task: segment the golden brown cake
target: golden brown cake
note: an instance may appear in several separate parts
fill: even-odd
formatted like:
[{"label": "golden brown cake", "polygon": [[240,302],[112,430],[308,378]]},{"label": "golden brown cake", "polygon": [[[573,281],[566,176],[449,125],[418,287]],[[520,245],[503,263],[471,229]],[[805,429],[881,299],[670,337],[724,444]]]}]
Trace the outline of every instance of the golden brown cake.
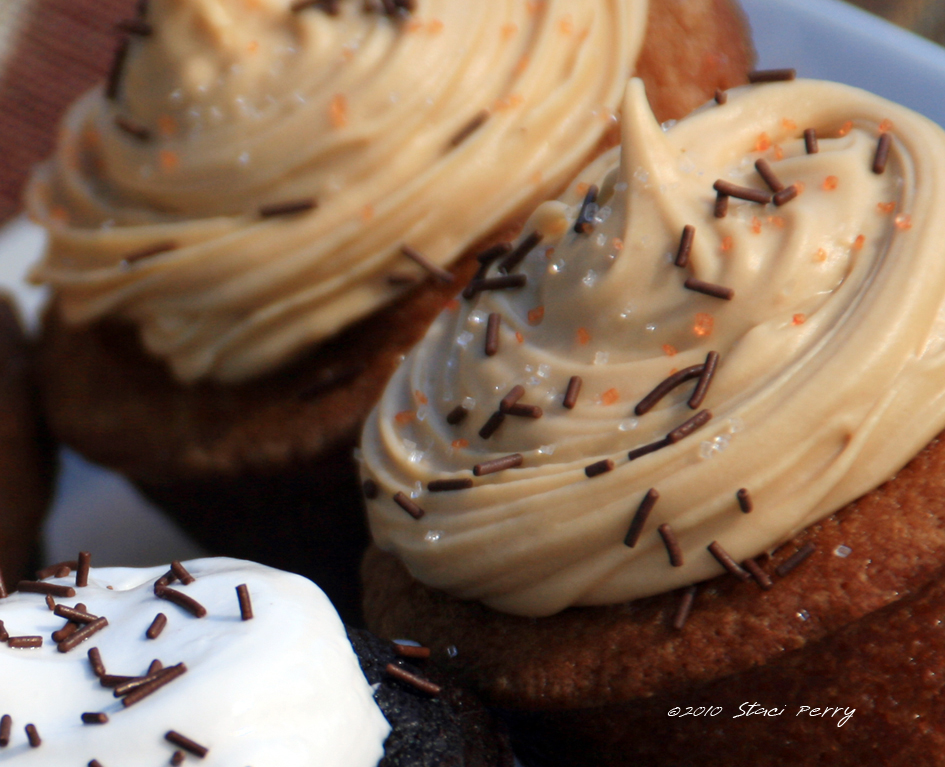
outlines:
[{"label": "golden brown cake", "polygon": [[[523,755],[549,765],[943,764],[942,700],[945,539],[943,494],[945,361],[941,315],[945,294],[939,209],[945,202],[945,132],[923,117],[857,89],[769,72],[663,132],[647,110],[640,83],[632,83],[624,106],[622,150],[594,162],[562,199],[539,207],[523,231],[545,235],[532,254],[485,277],[502,280],[464,304],[457,318],[440,318],[394,376],[364,429],[362,470],[375,546],[364,561],[367,625],[384,636],[410,633],[515,723]],[[396,419],[421,396],[435,405],[423,421]],[[498,350],[490,356],[486,318],[499,317]]]},{"label": "golden brown cake", "polygon": [[55,435],[88,457],[123,472],[211,549],[307,573],[328,591],[346,617],[355,609],[356,557],[365,541],[350,454],[364,418],[397,362],[478,266],[475,254],[514,235],[532,206],[564,186],[587,158],[613,142],[616,109],[635,60],[661,119],[677,118],[722,89],[743,81],[754,57],[744,17],[731,0],[620,1],[592,5],[570,2],[509,3],[498,8],[430,0],[365,10],[356,2],[294,4],[265,0],[240,17],[235,0],[218,17],[196,0],[177,10],[152,2],[118,65],[106,89],[83,98],[67,118],[56,157],[36,174],[29,192],[30,209],[51,231],[52,245],[34,277],[53,286],[58,298],[47,318],[41,350],[45,399]]}]

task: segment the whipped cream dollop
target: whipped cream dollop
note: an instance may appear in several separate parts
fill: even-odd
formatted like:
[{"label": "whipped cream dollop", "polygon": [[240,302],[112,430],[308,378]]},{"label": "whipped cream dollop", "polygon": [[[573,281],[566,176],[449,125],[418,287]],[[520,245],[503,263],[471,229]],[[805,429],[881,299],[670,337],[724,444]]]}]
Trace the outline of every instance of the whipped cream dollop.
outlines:
[{"label": "whipped cream dollop", "polygon": [[[176,582],[170,585],[206,607],[207,616],[199,618],[154,593],[154,584],[169,568],[92,568],[87,587],[75,587],[75,575],[45,581],[75,588],[75,598],[55,597],[57,603],[72,607],[83,602],[90,614],[107,617],[108,625],[67,653],[60,652],[50,635],[63,627],[66,619],[53,615],[40,594],[17,592],[0,601],[0,620],[9,636],[42,636],[42,647],[21,650],[0,642],[0,713],[13,719],[9,744],[0,749],[0,764],[59,766],[97,761],[103,765],[140,766],[166,764],[178,747],[164,738],[172,730],[209,749],[200,763],[208,766],[307,767],[318,764],[340,767],[375,767],[383,755],[383,743],[390,729],[378,707],[338,617],[326,596],[308,579],[248,562],[222,558],[190,561],[183,564],[195,580],[187,585]],[[108,674],[126,676],[145,675],[154,658],[167,668],[182,662],[188,671],[128,708],[95,675],[87,652],[96,646]],[[255,617],[243,621],[235,587],[246,583]],[[155,640],[145,634],[158,613],[166,614],[167,624]],[[84,724],[83,713],[105,713],[106,724]],[[24,728],[33,723],[42,743],[31,748]]]},{"label": "whipped cream dollop", "polygon": [[[738,563],[765,552],[889,478],[945,426],[945,132],[920,115],[868,93],[831,82],[799,81],[752,85],[730,91],[725,105],[711,103],[672,127],[655,124],[638,81],[631,82],[623,108],[622,147],[589,166],[562,200],[542,205],[525,228],[544,238],[511,273],[525,276],[525,286],[483,291],[443,314],[396,373],[366,426],[361,445],[371,528],[378,546],[399,556],[416,578],[431,586],[513,613],[540,617],[573,605],[618,603],[701,581],[724,571],[707,546],[715,542]],[[693,366],[695,371],[647,412],[637,415],[636,404],[667,377]],[[717,179],[760,192],[761,203],[728,197],[725,217],[716,217]],[[710,351],[719,359],[704,400],[695,410],[688,403]],[[523,388],[518,404],[492,433],[482,429],[516,385]],[[574,231],[589,184],[600,189],[584,234]],[[521,465],[476,477],[473,467],[516,453]],[[687,265],[675,265],[685,226],[695,227]],[[755,162],[767,160],[774,187],[786,186],[777,206]],[[484,353],[491,315],[500,316],[497,352]],[[431,481],[465,479],[468,489],[431,493]],[[573,410],[563,404],[573,376],[583,381]],[[647,505],[653,505],[634,543],[630,526]],[[711,295],[685,287],[693,279],[708,283]],[[889,157],[873,168],[884,133]],[[808,152],[807,129],[816,134],[817,153]],[[694,424],[666,439],[704,409]]]},{"label": "whipped cream dollop", "polygon": [[[396,298],[426,272],[401,252],[404,245],[443,267],[500,224],[530,210],[569,181],[616,119],[615,112],[641,46],[647,11],[647,0],[455,2],[451,0],[417,0],[411,13],[369,12],[360,0],[339,0],[334,16],[318,3],[300,9],[292,0],[150,0],[145,19],[148,35],[134,37],[110,84],[87,94],[67,113],[54,157],[36,171],[26,197],[31,215],[49,229],[51,245],[32,277],[55,288],[62,317],[77,324],[113,315],[136,324],[146,350],[167,362],[178,379],[236,381],[259,375]],[[301,204],[292,214],[261,217],[261,207]]]}]

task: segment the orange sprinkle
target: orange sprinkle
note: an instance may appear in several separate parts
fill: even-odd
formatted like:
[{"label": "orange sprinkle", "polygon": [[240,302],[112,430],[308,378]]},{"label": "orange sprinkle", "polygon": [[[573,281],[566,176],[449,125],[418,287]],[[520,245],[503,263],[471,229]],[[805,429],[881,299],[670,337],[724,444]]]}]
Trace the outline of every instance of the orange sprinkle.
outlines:
[{"label": "orange sprinkle", "polygon": [[836,189],[839,182],[838,177],[833,175],[828,175],[825,179],[822,186],[825,191],[832,191]]},{"label": "orange sprinkle", "polygon": [[780,229],[784,227],[785,223],[785,219],[780,216],[775,215],[767,217],[767,222],[773,226]]},{"label": "orange sprinkle", "polygon": [[792,318],[792,322],[795,326],[803,324],[806,320],[806,315],[802,313],[795,313]]},{"label": "orange sprinkle", "polygon": [[668,344],[664,344],[661,348],[666,355],[671,357],[677,355],[677,349],[672,345]]},{"label": "orange sprinkle", "polygon": [[515,337],[518,343],[520,343],[520,344],[524,342],[524,337],[521,332],[516,331],[518,332],[515,333]]},{"label": "orange sprinkle", "polygon": [[564,35],[571,35],[574,30],[573,20],[570,14],[565,14],[560,20],[558,26],[560,32]]},{"label": "orange sprinkle", "polygon": [[527,315],[528,323],[531,325],[537,325],[541,323],[545,313],[545,309],[543,305],[540,305],[528,311]]},{"label": "orange sprinkle", "polygon": [[444,29],[444,24],[442,20],[435,18],[428,23],[427,28],[427,32],[434,35],[439,33]]},{"label": "orange sprinkle", "polygon": [[458,299],[454,298],[450,298],[444,305],[444,308],[449,311],[457,311],[460,305]]},{"label": "orange sprinkle", "polygon": [[861,234],[857,236],[852,245],[852,250],[861,250],[865,242],[865,235]]},{"label": "orange sprinkle", "polygon": [[899,229],[904,231],[909,229],[912,227],[912,223],[911,216],[907,214],[898,214],[894,220],[895,226]]},{"label": "orange sprinkle", "polygon": [[589,183],[581,182],[577,184],[576,189],[577,193],[582,196],[586,194],[590,187]]},{"label": "orange sprinkle", "polygon": [[515,36],[518,31],[518,26],[513,23],[509,23],[501,26],[501,35],[503,40],[508,40]]},{"label": "orange sprinkle", "polygon": [[879,130],[880,134],[890,132],[893,130],[894,126],[893,122],[888,118],[883,120],[879,125]]},{"label": "orange sprinkle", "polygon": [[879,212],[888,214],[892,212],[896,208],[896,204],[893,200],[885,203],[878,203],[877,208]]},{"label": "orange sprinkle", "polygon": [[521,75],[528,66],[530,62],[530,57],[527,55],[523,55],[519,60],[515,66],[513,72],[517,75]]},{"label": "orange sprinkle", "polygon": [[374,207],[370,204],[366,204],[361,210],[360,217],[364,223],[369,223],[373,219],[374,215]]},{"label": "orange sprinkle", "polygon": [[591,334],[584,328],[582,327],[577,329],[577,339],[579,344],[583,345],[587,345],[591,339]]},{"label": "orange sprinkle", "polygon": [[347,126],[348,114],[347,98],[342,94],[336,94],[332,99],[329,110],[329,120],[332,127],[339,129]]},{"label": "orange sprinkle", "polygon": [[469,446],[469,442],[467,439],[461,439],[463,438],[454,440],[451,444],[451,447],[455,449],[461,449]]},{"label": "orange sprinkle", "polygon": [[677,371],[678,373],[678,368],[676,367],[672,367],[674,368],[671,368],[667,375],[670,376],[674,375]]},{"label": "orange sprinkle", "polygon": [[180,159],[176,152],[167,149],[159,151],[159,163],[162,170],[167,171],[172,171],[179,167]]},{"label": "orange sprinkle", "polygon": [[555,251],[555,247],[548,247],[545,251],[545,256],[547,260],[551,260],[551,259],[554,255]]},{"label": "orange sprinkle", "polygon": [[823,248],[819,248],[814,257],[815,262],[822,262],[826,261],[827,257],[827,251]]},{"label": "orange sprinkle", "polygon": [[426,395],[422,392],[416,389],[415,393],[415,399],[421,404],[428,404],[428,399]]},{"label": "orange sprinkle", "polygon": [[402,411],[397,413],[394,417],[395,422],[399,425],[405,425],[411,422],[415,417],[415,411]]},{"label": "orange sprinkle", "polygon": [[760,220],[756,217],[752,217],[751,224],[751,229],[752,233],[756,234],[760,234],[762,229],[762,225]]},{"label": "orange sprinkle", "polygon": [[259,48],[259,42],[253,39],[247,46],[247,50],[249,54],[254,54],[258,52]]},{"label": "orange sprinkle", "polygon": [[790,131],[796,130],[797,124],[792,120],[788,118],[782,118],[782,125],[785,130]]},{"label": "orange sprinkle", "polygon": [[157,118],[157,125],[159,133],[164,136],[169,137],[174,135],[177,133],[178,127],[177,121],[171,115],[163,114]]},{"label": "orange sprinkle", "polygon": [[733,246],[733,237],[729,235],[722,239],[720,248],[723,252],[730,250]]},{"label": "orange sprinkle", "polygon": [[771,147],[771,142],[770,138],[766,132],[762,132],[758,137],[755,147],[755,151],[761,152],[765,151]]},{"label": "orange sprinkle", "polygon": [[616,403],[619,399],[619,393],[616,388],[612,388],[601,394],[600,399],[602,405],[611,405]]},{"label": "orange sprinkle", "polygon": [[853,121],[846,121],[840,128],[838,131],[838,136],[845,136],[849,133],[853,126]]},{"label": "orange sprinkle", "polygon": [[774,156],[776,160],[782,160],[784,157],[784,153],[783,148],[779,145],[774,145]]},{"label": "orange sprinkle", "polygon": [[620,251],[624,248],[624,243],[622,239],[618,238],[614,238],[612,242],[613,247],[616,251]]},{"label": "orange sprinkle", "polygon": [[714,328],[714,316],[708,313],[700,312],[695,315],[695,321],[693,327],[694,334],[699,337],[704,337],[710,335]]}]

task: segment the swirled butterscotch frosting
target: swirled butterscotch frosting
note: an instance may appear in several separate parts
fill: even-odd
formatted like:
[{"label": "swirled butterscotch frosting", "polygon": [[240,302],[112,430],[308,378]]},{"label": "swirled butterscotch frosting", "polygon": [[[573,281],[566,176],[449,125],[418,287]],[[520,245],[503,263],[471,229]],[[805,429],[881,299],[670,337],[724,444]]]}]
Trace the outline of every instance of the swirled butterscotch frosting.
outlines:
[{"label": "swirled butterscotch frosting", "polygon": [[916,113],[859,90],[827,82],[795,81],[746,86],[663,131],[650,115],[640,82],[632,81],[623,107],[622,146],[588,167],[561,201],[545,203],[533,215],[517,250],[493,262],[456,310],[446,310],[397,372],[365,428],[362,466],[372,530],[379,547],[399,555],[417,580],[510,613],[541,617],[569,606],[618,603],[704,580],[766,551],[889,478],[945,426],[945,132]]},{"label": "swirled butterscotch frosting", "polygon": [[292,2],[288,0],[151,0],[144,17],[124,26],[132,32],[106,86],[89,93],[74,106],[63,123],[55,156],[35,174],[28,192],[29,210],[51,232],[50,248],[32,277],[54,287],[64,319],[78,324],[113,315],[137,324],[145,349],[168,363],[178,379],[236,381],[260,374],[392,300],[424,272],[404,251],[442,267],[503,222],[530,208],[571,179],[612,122],[641,44],[646,18],[646,0],[456,2],[452,0],[377,3],[373,11],[359,0]]}]

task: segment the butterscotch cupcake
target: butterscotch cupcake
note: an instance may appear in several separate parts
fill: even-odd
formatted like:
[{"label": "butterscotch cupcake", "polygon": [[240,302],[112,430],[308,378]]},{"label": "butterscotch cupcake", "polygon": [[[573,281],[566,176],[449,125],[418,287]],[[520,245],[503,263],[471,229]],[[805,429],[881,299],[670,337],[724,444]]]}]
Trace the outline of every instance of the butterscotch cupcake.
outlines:
[{"label": "butterscotch cupcake", "polygon": [[[664,132],[647,109],[642,84],[634,81],[624,104],[622,147],[589,166],[563,200],[539,207],[524,231],[542,233],[542,243],[520,262],[497,262],[456,315],[441,317],[392,379],[363,436],[363,469],[375,542],[364,564],[367,623],[384,635],[411,633],[494,704],[509,710],[525,749],[552,764],[942,764],[942,590],[945,453],[936,435],[945,425],[945,359],[940,315],[945,298],[941,208],[945,201],[945,132],[925,118],[860,90],[817,81],[763,82],[735,90]],[[397,418],[422,396],[429,404],[422,419]],[[783,79],[791,73],[763,73],[759,80]]]},{"label": "butterscotch cupcake", "polygon": [[52,287],[56,298],[45,322],[42,355],[44,392],[55,434],[88,457],[125,473],[210,548],[311,574],[350,616],[356,558],[365,540],[350,453],[364,418],[396,363],[478,267],[475,254],[512,237],[531,208],[560,188],[612,138],[621,95],[636,61],[663,119],[677,118],[721,88],[743,81],[753,56],[743,16],[731,0],[568,2],[461,3],[433,0],[410,3],[291,3],[287,0],[153,0],[127,28],[135,33],[121,50],[107,84],[81,99],[65,119],[56,155],[36,172],[28,192],[29,211],[50,231],[51,245],[33,278]]}]

